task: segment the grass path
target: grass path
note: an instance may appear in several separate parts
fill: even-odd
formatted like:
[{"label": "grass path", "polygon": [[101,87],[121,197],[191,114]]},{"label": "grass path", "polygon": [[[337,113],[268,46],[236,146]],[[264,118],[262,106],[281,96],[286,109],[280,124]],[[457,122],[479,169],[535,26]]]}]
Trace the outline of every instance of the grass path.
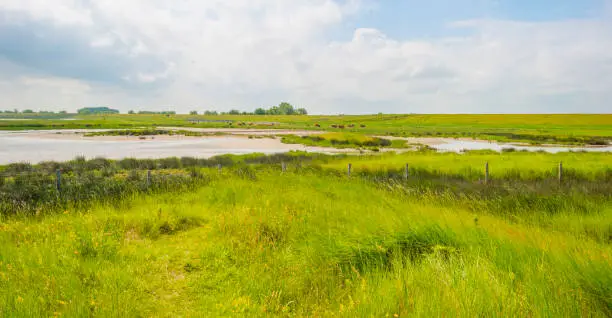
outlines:
[{"label": "grass path", "polygon": [[[585,316],[604,317],[612,313],[612,249],[609,243],[598,242],[574,233],[543,227],[536,223],[514,221],[485,213],[479,214],[452,206],[413,200],[398,193],[377,188],[366,182],[333,177],[271,173],[261,173],[253,180],[246,177],[229,176],[191,193],[136,197],[117,207],[101,206],[88,211],[72,211],[40,219],[12,220],[0,225],[0,290],[0,315],[15,317],[38,316],[149,316],[157,317],[252,316],[439,316]],[[602,213],[609,213],[610,206],[600,206]]]}]

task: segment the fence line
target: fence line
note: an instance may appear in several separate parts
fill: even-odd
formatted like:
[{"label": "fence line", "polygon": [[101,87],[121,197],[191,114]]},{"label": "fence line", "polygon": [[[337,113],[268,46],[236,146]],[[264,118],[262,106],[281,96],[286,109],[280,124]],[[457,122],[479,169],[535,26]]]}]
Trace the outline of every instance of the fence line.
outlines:
[{"label": "fence line", "polygon": [[[6,179],[24,177],[26,180],[20,179],[20,182],[37,181],[49,181],[53,180],[53,175],[45,175],[41,172],[18,172],[14,174],[7,174],[9,173],[0,174],[0,186],[5,178]],[[152,169],[146,170],[129,170],[129,173],[134,173],[138,174],[139,172],[146,171],[145,179],[144,180],[147,187],[151,187],[153,183],[153,178]],[[64,181],[64,177],[61,170],[57,169],[54,178],[55,184],[56,191],[61,191]],[[490,170],[490,166],[489,162],[485,162],[484,173],[484,183],[488,184],[492,181]],[[560,184],[564,182],[564,167],[562,162],[559,162],[557,169],[557,179]],[[403,171],[403,178],[405,181],[409,181],[411,176],[410,172],[411,164],[405,163]],[[353,163],[348,163],[347,168],[347,177],[351,178],[354,172]],[[188,176],[188,173],[184,174],[172,174],[162,173],[157,175],[163,178],[170,176]],[[283,161],[281,164],[281,172],[287,172],[287,163]],[[218,163],[217,167],[218,173],[222,173],[223,169],[222,165]],[[295,166],[302,167],[299,161]]]}]

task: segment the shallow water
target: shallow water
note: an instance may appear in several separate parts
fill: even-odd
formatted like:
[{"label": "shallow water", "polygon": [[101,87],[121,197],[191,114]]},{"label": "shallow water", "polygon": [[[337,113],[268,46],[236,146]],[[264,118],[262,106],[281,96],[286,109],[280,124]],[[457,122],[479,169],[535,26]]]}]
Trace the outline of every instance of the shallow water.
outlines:
[{"label": "shallow water", "polygon": [[57,138],[53,136],[33,137],[27,133],[0,133],[0,164],[19,162],[37,163],[43,161],[65,161],[73,159],[78,156],[83,156],[87,158],[103,157],[111,159],[131,158],[153,158],[178,157],[186,156],[204,158],[225,154],[268,153],[278,153],[293,150],[306,150],[304,146],[282,144],[279,140],[269,139],[250,139],[243,137],[224,136],[220,137],[194,138],[187,137],[161,138],[142,140],[137,139],[111,140],[99,138],[76,137],[67,139]]},{"label": "shallow water", "polygon": [[[154,139],[139,140],[133,137],[97,137],[93,138],[83,137],[81,133],[86,130],[63,130],[59,131],[0,131],[0,164],[19,162],[37,163],[43,161],[67,161],[81,155],[87,158],[103,157],[111,159],[131,158],[158,158],[187,156],[192,157],[207,158],[218,155],[231,154],[264,153],[268,154],[285,152],[293,150],[328,153],[351,152],[356,150],[313,147],[284,144],[280,140],[267,138],[259,139],[249,139],[243,136],[213,136],[201,138],[176,136],[170,137],[158,136]],[[593,152],[612,152],[612,147],[586,148],[556,147],[539,147],[521,146],[483,141],[470,141],[447,138],[440,138],[424,139],[407,139],[408,141],[427,144],[440,151],[448,151],[459,152],[463,150],[488,150],[500,151],[505,148],[513,148],[520,150],[536,151],[541,150],[552,153],[572,150],[577,151],[581,150]]]},{"label": "shallow water", "polygon": [[503,149],[514,148],[515,150],[542,151],[553,153],[572,151],[603,152],[612,152],[612,146],[600,147],[574,147],[552,146],[526,146],[483,141],[470,141],[445,138],[439,143],[430,145],[431,147],[440,151],[453,152],[459,152],[463,150],[485,150],[502,151]]}]

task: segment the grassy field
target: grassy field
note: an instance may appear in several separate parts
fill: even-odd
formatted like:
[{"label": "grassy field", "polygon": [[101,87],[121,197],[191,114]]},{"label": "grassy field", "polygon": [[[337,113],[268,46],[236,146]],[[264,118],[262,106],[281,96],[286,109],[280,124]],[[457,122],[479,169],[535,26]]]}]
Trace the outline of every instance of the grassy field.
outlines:
[{"label": "grassy field", "polygon": [[575,176],[595,180],[608,174],[612,174],[612,153],[602,153],[564,152],[554,154],[539,152],[507,152],[499,153],[491,151],[471,151],[466,154],[452,153],[439,153],[432,151],[424,152],[407,152],[400,154],[386,154],[366,156],[355,156],[323,163],[323,167],[339,169],[346,169],[348,163],[352,163],[354,173],[374,171],[383,172],[402,172],[407,163],[412,175],[418,174],[419,172],[472,180],[478,180],[484,178],[485,164],[489,163],[490,176],[492,180],[508,179],[537,180],[554,179],[558,174],[559,163],[563,163],[563,171],[566,177]]},{"label": "grassy field", "polygon": [[[605,317],[612,316],[612,158],[609,154],[471,153],[460,155],[419,152],[400,155],[332,156],[307,154],[226,156],[211,159],[173,158],[158,160],[77,160],[66,163],[46,163],[35,166],[15,164],[1,168],[0,201],[22,209],[4,209],[0,228],[0,315],[15,317],[48,316],[331,316],[360,317],[451,316],[582,316]],[[64,189],[58,194],[54,189],[53,173],[57,168],[65,172]],[[567,165],[567,178],[559,185],[554,171],[560,160]],[[479,182],[483,163],[491,164],[491,183]],[[404,163],[411,163],[410,180],[402,179]],[[346,174],[346,164],[352,162],[355,170],[350,179]],[[146,184],[146,169],[153,169],[152,185]],[[288,162],[288,172],[280,172],[280,162]]]},{"label": "grassy field", "polygon": [[[374,135],[462,137],[507,141],[517,141],[535,143],[606,144],[612,139],[612,114],[570,114],[564,115],[555,115],[382,115],[342,116],[203,116],[181,115],[108,115],[77,116],[68,120],[48,120],[0,121],[0,130],[47,129],[88,128],[128,129],[167,126],[186,127],[299,129],[337,131]],[[210,122],[191,123],[188,119],[206,120]],[[225,120],[232,123],[216,122]]]},{"label": "grassy field", "polygon": [[341,148],[361,148],[379,150],[379,148],[406,148],[410,146],[403,140],[393,140],[377,137],[373,137],[362,134],[354,133],[334,132],[303,136],[288,135],[282,137],[281,142],[289,144],[301,144],[311,146]]}]

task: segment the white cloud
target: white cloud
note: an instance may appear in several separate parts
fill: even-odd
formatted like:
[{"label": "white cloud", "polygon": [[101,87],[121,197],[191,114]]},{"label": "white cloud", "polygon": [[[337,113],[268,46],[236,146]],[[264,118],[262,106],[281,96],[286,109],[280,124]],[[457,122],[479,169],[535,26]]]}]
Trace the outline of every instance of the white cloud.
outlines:
[{"label": "white cloud", "polygon": [[43,0],[2,0],[0,3],[0,11],[10,14],[17,14],[26,13],[36,19],[49,21],[55,24],[62,25],[69,25],[92,26],[93,22],[91,18],[89,9],[77,1],[69,0],[55,0],[51,1]]},{"label": "white cloud", "polygon": [[[610,112],[605,103],[612,95],[612,24],[608,19],[572,20],[549,22],[529,22],[482,20],[459,21],[449,27],[470,30],[467,36],[400,41],[389,37],[381,30],[359,26],[343,40],[333,39],[327,34],[338,29],[369,3],[364,0],[335,1],[329,0],[259,0],[209,1],[187,0],[176,2],[157,0],[114,1],[104,0],[85,2],[62,0],[0,0],[0,11],[16,20],[26,14],[31,21],[78,28],[93,49],[114,50],[118,58],[132,59],[149,58],[161,63],[141,63],[117,75],[117,86],[103,85],[83,78],[63,79],[48,75],[53,83],[70,87],[74,80],[91,88],[78,90],[80,98],[73,108],[79,107],[85,102],[100,104],[99,100],[128,110],[136,104],[159,108],[174,105],[180,111],[189,111],[193,106],[249,109],[288,100],[317,112],[331,113],[374,112]],[[38,82],[21,81],[20,85],[2,93],[14,102],[43,103],[65,94],[73,96],[70,89],[51,92]],[[30,95],[33,89],[40,89],[39,94]],[[19,72],[28,72],[27,68],[19,68]],[[15,76],[29,76],[18,72]]]},{"label": "white cloud", "polygon": [[108,35],[109,36],[102,36],[98,38],[94,39],[90,42],[90,45],[93,47],[109,47],[114,45],[115,44],[115,40],[112,36]]},{"label": "white cloud", "polygon": [[[77,80],[58,78],[49,78],[51,77],[40,78],[23,76],[9,81],[4,81],[0,80],[0,94],[3,96],[10,96],[10,100],[5,98],[0,102],[0,109],[27,108],[38,110],[54,110],[56,111],[73,108],[73,105],[83,105],[91,92],[91,87],[85,83]],[[40,97],[44,95],[44,99]]]}]

